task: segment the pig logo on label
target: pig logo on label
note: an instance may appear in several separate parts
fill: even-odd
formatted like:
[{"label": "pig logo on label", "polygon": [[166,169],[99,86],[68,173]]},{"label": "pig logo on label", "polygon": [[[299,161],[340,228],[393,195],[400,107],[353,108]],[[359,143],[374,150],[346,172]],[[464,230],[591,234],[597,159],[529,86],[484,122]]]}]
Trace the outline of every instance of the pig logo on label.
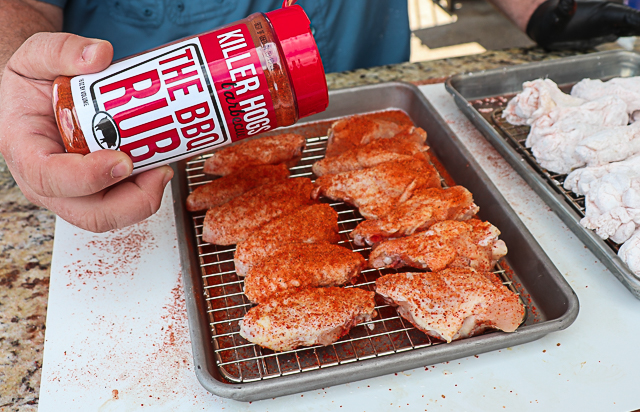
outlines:
[{"label": "pig logo on label", "polygon": [[121,139],[120,134],[113,118],[107,113],[102,111],[95,114],[92,124],[93,128],[93,134],[96,141],[102,149],[111,149],[116,150],[120,147]]}]

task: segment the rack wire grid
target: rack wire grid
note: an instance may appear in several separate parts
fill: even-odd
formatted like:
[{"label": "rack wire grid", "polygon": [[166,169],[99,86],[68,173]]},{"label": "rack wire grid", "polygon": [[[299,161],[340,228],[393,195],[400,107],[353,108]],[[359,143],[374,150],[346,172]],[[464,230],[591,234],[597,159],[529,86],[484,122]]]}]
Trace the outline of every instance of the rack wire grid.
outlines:
[{"label": "rack wire grid", "polygon": [[[545,182],[557,192],[562,195],[564,200],[579,214],[580,218],[585,217],[585,196],[576,194],[571,191],[564,188],[564,181],[568,175],[551,172],[541,167],[537,162],[533,154],[531,149],[526,147],[525,143],[530,130],[530,126],[512,125],[502,118],[504,107],[499,107],[491,112],[490,120],[503,137],[507,140],[538,174],[544,178]],[[608,239],[604,241],[613,251],[617,253],[620,245]]]},{"label": "rack wire grid", "polygon": [[[378,314],[372,321],[358,325],[337,342],[328,346],[306,347],[284,352],[275,352],[251,343],[240,336],[238,323],[253,305],[243,293],[243,279],[235,273],[233,259],[235,246],[218,246],[202,241],[202,230],[205,213],[192,214],[210,325],[211,336],[218,368],[222,376],[232,383],[251,382],[310,371],[427,347],[445,343],[431,338],[417,329],[399,315],[395,308],[386,303],[376,294],[376,310]],[[353,206],[342,202],[327,202],[337,211],[341,239],[339,244],[361,254],[368,259],[371,248],[355,246],[348,235],[363,218]],[[307,177],[316,179],[311,169],[314,162],[324,157],[327,141],[327,136],[308,138],[301,162],[291,168],[291,177]],[[211,178],[203,173],[204,162],[210,154],[197,157],[186,163],[189,191],[193,191],[196,187],[209,182]],[[393,269],[364,269],[354,284],[349,286],[374,291],[375,279],[386,274],[400,272]],[[511,272],[506,263],[497,263],[494,271],[508,288],[520,296],[524,292],[519,284],[510,279]],[[535,322],[530,303],[520,298],[526,309],[524,324]]]}]

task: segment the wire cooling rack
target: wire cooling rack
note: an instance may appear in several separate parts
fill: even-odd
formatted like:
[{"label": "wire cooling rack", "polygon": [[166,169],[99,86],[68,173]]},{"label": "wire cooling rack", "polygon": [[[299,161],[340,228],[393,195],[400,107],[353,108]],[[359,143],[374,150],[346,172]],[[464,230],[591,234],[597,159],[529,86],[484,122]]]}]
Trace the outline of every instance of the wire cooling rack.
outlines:
[{"label": "wire cooling rack", "polygon": [[[504,107],[499,107],[492,111],[490,117],[492,123],[500,133],[532,167],[539,175],[543,177],[546,183],[558,193],[562,195],[563,199],[578,213],[582,219],[585,215],[585,195],[578,195],[563,187],[567,174],[559,174],[551,172],[541,167],[537,162],[530,148],[526,147],[525,142],[530,130],[530,126],[512,125],[502,118],[502,115]],[[611,249],[617,253],[620,246],[608,239],[604,241]]]},{"label": "wire cooling rack", "polygon": [[[378,316],[371,321],[352,328],[348,334],[335,343],[325,347],[321,346],[308,347],[284,352],[276,352],[254,345],[240,336],[238,323],[253,305],[243,293],[243,279],[236,274],[233,261],[235,246],[218,246],[202,241],[202,231],[205,212],[191,214],[194,226],[212,340],[218,369],[226,380],[236,383],[257,381],[310,371],[423,348],[445,343],[429,337],[415,328],[411,323],[399,316],[395,308],[387,304],[376,294],[376,309]],[[354,244],[348,235],[363,218],[353,206],[340,202],[327,202],[337,211],[341,239],[339,244],[368,258],[371,247],[360,247]],[[311,169],[314,162],[324,157],[327,141],[327,136],[307,138],[307,146],[299,163],[290,169],[292,177],[307,177],[316,179]],[[204,160],[211,155],[204,155],[187,162],[189,192],[211,180],[203,171]],[[392,269],[364,269],[353,286],[373,291],[376,279],[382,275],[399,272]],[[495,265],[494,271],[512,291],[520,295],[521,287],[510,280],[508,267],[504,263]],[[534,323],[535,307],[531,312],[530,302],[521,298],[527,314],[524,324]]]}]

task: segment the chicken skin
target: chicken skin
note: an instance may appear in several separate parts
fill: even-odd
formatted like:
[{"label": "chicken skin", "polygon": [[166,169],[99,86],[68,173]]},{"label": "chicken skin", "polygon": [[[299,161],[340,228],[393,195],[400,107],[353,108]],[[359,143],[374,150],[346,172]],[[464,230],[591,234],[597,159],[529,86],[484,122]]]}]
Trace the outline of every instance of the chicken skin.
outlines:
[{"label": "chicken skin", "polygon": [[386,239],[402,237],[427,229],[437,222],[447,220],[455,220],[462,221],[470,219],[479,211],[479,207],[473,202],[472,194],[465,188],[461,186],[455,186],[446,189],[436,188],[420,188],[413,193],[410,198],[399,204],[387,214],[376,220],[364,220],[348,235],[353,239],[355,244],[361,246],[374,244]]},{"label": "chicken skin", "polygon": [[415,273],[401,273],[384,276],[376,280],[376,291],[389,303],[394,305],[401,316],[409,321],[417,328],[432,337],[443,340],[449,343],[454,340],[479,334],[487,329],[497,329],[507,332],[514,332],[523,321],[525,310],[517,295],[501,284],[499,278],[491,272],[480,272],[470,268],[451,268],[437,272]]},{"label": "chicken skin", "polygon": [[329,345],[348,333],[353,326],[369,321],[376,316],[374,294],[376,293],[356,288],[346,288],[329,287],[304,289],[296,293],[276,297],[250,309],[240,322],[240,335],[251,342],[263,347],[278,351],[291,350],[302,346]]},{"label": "chicken skin", "polygon": [[321,176],[315,181],[316,188],[313,195],[315,197],[322,195],[334,200],[342,200],[359,208],[361,215],[368,219],[376,219],[390,212],[397,204],[410,196],[416,189],[424,187],[441,187],[440,178],[435,168],[425,159],[424,154],[420,153],[411,159],[391,161],[369,168],[330,175]]},{"label": "chicken skin", "polygon": [[313,203],[310,196],[314,186],[308,178],[292,178],[270,185],[264,185],[251,190],[222,205],[209,209],[206,214],[203,225],[203,240],[218,245],[227,245],[236,244],[244,240],[253,232],[265,224],[281,216],[292,212]]},{"label": "chicken skin", "polygon": [[390,138],[403,131],[413,126],[410,122],[403,123],[398,123],[386,120],[374,118],[366,115],[358,115],[341,119],[333,123],[328,131],[328,140],[326,152],[326,157],[331,157],[339,155],[347,151],[371,142],[377,139],[385,139]]},{"label": "chicken skin", "polygon": [[273,296],[289,293],[297,293],[302,289],[314,287],[339,286],[352,281],[359,275],[362,268],[366,267],[366,262],[362,255],[340,246],[327,243],[288,243],[279,248],[271,255],[262,260],[260,264],[250,269],[245,280],[244,294],[254,303],[263,303]]},{"label": "chicken skin", "polygon": [[407,266],[438,271],[448,267],[470,267],[483,271],[490,271],[498,260],[508,252],[505,243],[498,239],[499,230],[489,223],[474,219],[464,222],[450,220],[436,223],[429,230],[412,235],[408,237],[384,241],[378,244],[372,251],[369,258],[369,266],[375,268]]},{"label": "chicken skin", "polygon": [[415,155],[426,151],[430,148],[425,145],[426,139],[426,132],[420,128],[412,127],[392,137],[385,139],[375,140],[369,143],[355,147],[344,152],[339,155],[331,157],[326,157],[318,161],[314,164],[312,169],[316,176],[321,176],[327,174],[334,174],[376,166],[378,164],[394,160],[403,160],[410,159]]},{"label": "chicken skin", "polygon": [[261,186],[265,184],[274,183],[288,178],[290,174],[286,164],[280,164],[278,165],[263,165],[251,166],[215,180],[211,182],[198,187],[188,196],[186,202],[187,210],[191,212],[205,210],[226,203],[231,200],[254,188]]},{"label": "chicken skin", "polygon": [[276,249],[287,243],[315,243],[322,242],[335,243],[339,242],[338,213],[327,204],[317,204],[310,206],[304,207],[299,210],[272,221],[253,233],[244,241],[238,244],[234,256],[235,272],[240,276],[245,276],[252,267],[256,265],[264,258],[274,253]]},{"label": "chicken skin", "polygon": [[231,146],[225,147],[213,153],[211,157],[205,160],[204,169],[204,173],[225,176],[232,173],[249,166],[256,165],[274,164],[285,163],[290,167],[294,166],[299,160],[306,145],[306,141],[303,136],[295,134],[280,134],[282,135],[268,136],[240,142]]}]

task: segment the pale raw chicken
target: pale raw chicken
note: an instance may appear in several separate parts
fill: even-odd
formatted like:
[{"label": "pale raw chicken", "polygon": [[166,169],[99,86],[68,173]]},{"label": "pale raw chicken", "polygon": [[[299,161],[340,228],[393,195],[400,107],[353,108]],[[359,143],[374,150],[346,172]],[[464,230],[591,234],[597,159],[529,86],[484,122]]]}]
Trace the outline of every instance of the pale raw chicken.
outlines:
[{"label": "pale raw chicken", "polygon": [[417,190],[406,200],[400,203],[389,213],[376,220],[366,220],[362,222],[349,234],[356,245],[362,246],[366,244],[372,245],[386,239],[402,237],[427,229],[437,222],[447,220],[457,220],[462,221],[470,219],[479,211],[479,207],[473,202],[472,194],[465,188],[461,186],[454,186],[446,189],[436,188],[421,188]]},{"label": "pale raw chicken", "polygon": [[227,245],[236,244],[244,240],[253,232],[265,224],[283,215],[300,209],[304,206],[314,203],[310,197],[313,187],[309,178],[292,178],[274,184],[257,187],[226,203],[209,209],[206,214],[203,225],[203,240],[216,245]]},{"label": "pale raw chicken", "polygon": [[449,343],[454,340],[476,335],[488,329],[497,329],[507,332],[514,332],[524,319],[525,310],[517,295],[501,284],[496,275],[490,272],[482,272],[469,268],[450,268],[438,272],[416,273],[401,273],[384,276],[376,280],[376,291],[388,302],[396,306],[400,315],[411,322],[415,327],[432,337],[443,340]]},{"label": "pale raw chicken", "polygon": [[636,154],[640,153],[640,122],[635,122],[628,126],[608,127],[596,133],[581,141],[576,147],[575,152],[580,157],[587,167],[593,167],[624,160]]},{"label": "pale raw chicken", "polygon": [[216,151],[211,157],[205,160],[204,169],[204,173],[224,176],[232,173],[251,165],[257,165],[285,163],[290,167],[294,166],[301,157],[306,144],[306,140],[303,136],[296,134],[279,134],[281,135],[268,136],[240,142]]},{"label": "pale raw chicken", "polygon": [[395,268],[407,266],[438,271],[448,267],[470,267],[483,271],[490,271],[499,259],[507,254],[507,249],[505,243],[498,239],[500,232],[496,227],[487,222],[482,222],[476,219],[472,219],[465,222],[453,221],[445,221],[436,223],[428,230],[407,237],[380,242],[371,252],[369,259],[369,267],[378,268],[388,267]]},{"label": "pale raw chicken", "polygon": [[369,143],[355,147],[344,152],[339,155],[331,157],[326,157],[314,163],[312,170],[318,177],[327,174],[334,174],[371,167],[393,160],[405,160],[410,159],[415,155],[426,151],[430,148],[425,145],[427,136],[425,131],[420,128],[411,127],[411,128],[389,138],[381,140],[375,140]]},{"label": "pale raw chicken", "polygon": [[523,91],[517,95],[509,102],[502,115],[508,122],[514,125],[529,125],[542,116],[546,115],[553,109],[559,106],[564,107],[578,106],[584,103],[585,100],[567,95],[559,89],[556,83],[549,79],[539,79],[523,83]]},{"label": "pale raw chicken", "polygon": [[618,252],[618,255],[634,274],[640,275],[640,230],[636,230],[630,238],[623,243]]},{"label": "pale raw chicken", "polygon": [[187,197],[186,206],[189,211],[199,211],[223,204],[234,198],[239,196],[253,188],[283,180],[288,178],[290,174],[286,164],[280,164],[278,165],[263,165],[251,166],[215,180],[198,187]]},{"label": "pale raw chicken", "polygon": [[247,274],[245,280],[244,293],[253,303],[263,303],[273,296],[290,293],[298,293],[300,290],[315,287],[339,286],[354,281],[366,264],[365,259],[358,253],[337,245],[326,243],[289,243],[280,247],[271,255],[262,260],[259,265],[253,267]]},{"label": "pale raw chicken", "polygon": [[328,139],[325,157],[329,157],[336,156],[346,151],[368,143],[378,139],[384,139],[392,137],[401,132],[413,126],[408,120],[400,123],[376,118],[370,115],[358,115],[340,119],[332,124],[328,131]]},{"label": "pale raw chicken", "polygon": [[370,168],[319,177],[315,182],[316,188],[313,195],[315,197],[322,195],[334,200],[342,200],[357,207],[362,216],[368,219],[376,219],[388,213],[400,202],[408,198],[416,189],[424,187],[441,187],[440,177],[434,167],[425,158],[422,152],[410,160],[401,160],[386,162]]},{"label": "pale raw chicken", "polygon": [[630,77],[628,78],[615,78],[605,82],[598,79],[584,79],[576,84],[571,91],[571,95],[575,97],[590,101],[598,99],[605,96],[616,96],[622,99],[627,104],[627,111],[632,119],[636,120],[637,112],[640,111],[640,77]]},{"label": "pale raw chicken", "polygon": [[315,243],[320,242],[337,243],[340,238],[339,233],[337,212],[327,204],[315,204],[301,209],[272,221],[253,233],[244,241],[238,244],[234,256],[234,262],[236,273],[240,276],[245,276],[251,268],[257,265],[266,257],[274,253],[276,249],[284,244],[293,242],[302,243]]},{"label": "pale raw chicken", "polygon": [[588,137],[609,127],[624,126],[629,122],[625,103],[614,95],[586,103],[580,106],[564,107],[556,107],[547,114],[536,119],[525,142],[526,147],[530,147],[535,158],[542,167],[557,173],[567,173],[576,168],[584,166],[584,162],[576,152],[577,145]]},{"label": "pale raw chicken", "polygon": [[240,322],[240,335],[254,344],[277,351],[284,351],[306,346],[321,345],[325,346],[333,343],[349,332],[351,328],[361,323],[368,322],[376,316],[374,297],[376,293],[356,288],[346,288],[329,287],[304,289],[296,293],[276,297],[250,309]]},{"label": "pale raw chicken", "polygon": [[610,239],[617,243],[624,243],[640,225],[640,156],[635,156],[624,161],[607,164],[602,166],[579,169],[571,173],[566,179],[564,185],[566,189],[585,196],[585,216],[580,223],[586,228],[595,230],[597,235],[605,239]]}]

